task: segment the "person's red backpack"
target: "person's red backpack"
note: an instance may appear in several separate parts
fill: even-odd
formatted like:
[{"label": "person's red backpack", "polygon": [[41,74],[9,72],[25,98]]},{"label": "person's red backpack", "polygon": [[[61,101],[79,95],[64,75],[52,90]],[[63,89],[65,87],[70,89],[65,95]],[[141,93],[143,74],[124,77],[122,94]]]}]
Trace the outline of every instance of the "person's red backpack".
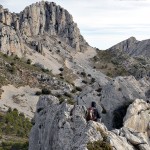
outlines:
[{"label": "person's red backpack", "polygon": [[95,114],[95,108],[92,107],[88,108],[88,110],[86,119],[87,121],[91,120],[96,121],[97,119],[96,115]]}]

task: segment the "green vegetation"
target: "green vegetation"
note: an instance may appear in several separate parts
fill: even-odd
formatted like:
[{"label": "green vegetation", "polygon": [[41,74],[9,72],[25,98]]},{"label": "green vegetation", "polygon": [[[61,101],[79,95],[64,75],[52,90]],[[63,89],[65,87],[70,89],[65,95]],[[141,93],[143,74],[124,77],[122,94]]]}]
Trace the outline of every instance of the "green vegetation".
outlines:
[{"label": "green vegetation", "polygon": [[38,91],[34,94],[38,96],[42,94],[42,92],[40,91]]},{"label": "green vegetation", "polygon": [[80,91],[82,91],[82,88],[80,87],[76,87],[76,91],[82,92]]},{"label": "green vegetation", "polygon": [[[112,52],[105,50],[107,51],[99,51],[101,50],[97,51],[98,53],[98,55],[93,57],[93,59],[94,65],[93,63],[94,68],[101,71],[107,75],[107,76],[112,77],[121,76],[125,76],[129,74],[127,70],[124,68],[122,63],[128,58],[124,53],[124,55],[120,54],[116,55],[115,52],[111,53]],[[118,50],[119,52],[117,53],[122,53]]]},{"label": "green vegetation", "polygon": [[56,96],[59,100],[59,102],[60,104],[64,102],[65,101],[68,103],[66,104],[74,105],[75,103],[76,102],[72,99],[72,95],[69,93],[65,92],[64,95],[58,94]]},{"label": "green vegetation", "polygon": [[0,87],[2,85],[6,85],[8,83],[5,77],[4,77],[0,75]]},{"label": "green vegetation", "polygon": [[64,96],[71,98],[72,98],[72,95],[70,93],[66,92],[65,91]]},{"label": "green vegetation", "polygon": [[0,144],[0,150],[28,150],[28,141],[29,133],[31,129],[32,125],[29,119],[25,118],[24,114],[20,113],[19,114],[17,109],[15,109],[13,110],[9,108],[9,110],[5,113],[0,112],[0,137],[2,142]]},{"label": "green vegetation", "polygon": [[87,149],[90,150],[113,150],[111,145],[108,143],[103,141],[97,140],[99,141],[89,142],[87,145]]},{"label": "green vegetation", "polygon": [[107,135],[101,128],[97,128],[97,131],[100,132],[100,133],[103,138],[103,140],[93,141],[95,142],[89,142],[87,145],[87,149],[90,150],[113,150],[112,146],[107,142]]},{"label": "green vegetation", "polygon": [[40,95],[47,95],[51,94],[51,91],[50,90],[46,88],[42,88],[42,90],[40,91],[36,91],[35,95],[39,96]]},{"label": "green vegetation", "polygon": [[0,150],[28,150],[28,142],[26,141],[22,142],[22,141],[15,142],[13,141],[9,142],[11,141],[5,141],[6,142],[2,142],[0,145]]},{"label": "green vegetation", "polygon": [[[52,76],[52,72],[47,69],[44,69],[37,65],[31,65],[31,61],[30,59],[26,60],[26,58],[19,58],[19,57],[14,55],[10,56],[7,55],[0,52],[0,66],[1,70],[0,75],[0,86],[6,85],[9,84],[15,85],[16,87],[21,86],[28,85],[32,86],[36,85],[32,82],[39,83],[36,80],[35,75],[38,73],[38,74],[42,73],[40,74],[46,73],[48,75]],[[37,86],[41,87],[41,86],[40,82]],[[29,76],[28,77],[28,78],[25,77]],[[34,78],[35,80],[33,80]]]},{"label": "green vegetation", "polygon": [[42,89],[42,94],[47,95],[51,94],[51,91],[49,89],[45,88]]},{"label": "green vegetation", "polygon": [[28,59],[27,62],[27,64],[31,64],[32,63],[31,59]]},{"label": "green vegetation", "polygon": [[85,72],[81,72],[81,75],[84,77],[86,77],[86,73]]},{"label": "green vegetation", "polygon": [[3,135],[9,135],[9,136],[11,135],[20,137],[25,138],[27,138],[32,126],[31,123],[28,118],[24,118],[26,117],[21,113],[19,115],[18,110],[14,109],[14,110],[9,109],[7,113],[5,114],[0,113],[0,134]]}]

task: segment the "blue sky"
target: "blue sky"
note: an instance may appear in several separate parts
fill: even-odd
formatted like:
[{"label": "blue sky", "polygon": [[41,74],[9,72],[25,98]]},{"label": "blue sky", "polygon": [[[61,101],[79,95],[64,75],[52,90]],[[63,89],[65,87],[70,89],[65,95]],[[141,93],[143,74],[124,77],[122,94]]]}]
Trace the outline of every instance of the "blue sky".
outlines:
[{"label": "blue sky", "polygon": [[[135,36],[139,40],[150,39],[150,21],[149,17],[150,13],[150,0],[54,0],[52,1],[68,10],[73,16],[74,20],[78,25],[82,34],[90,45],[94,47],[97,47],[101,49],[106,49],[117,43],[130,37]],[[0,4],[7,8],[12,12],[19,12],[29,5],[39,0],[0,0]]]}]

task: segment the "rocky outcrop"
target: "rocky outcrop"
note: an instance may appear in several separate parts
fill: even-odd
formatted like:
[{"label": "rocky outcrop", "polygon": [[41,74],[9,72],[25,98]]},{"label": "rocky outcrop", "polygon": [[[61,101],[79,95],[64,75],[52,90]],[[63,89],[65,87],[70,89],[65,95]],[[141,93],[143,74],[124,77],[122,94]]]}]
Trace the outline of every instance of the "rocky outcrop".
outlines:
[{"label": "rocky outcrop", "polygon": [[[113,127],[117,128],[116,123],[114,122],[118,121],[115,119],[122,119],[119,117],[124,117],[127,107],[137,98],[143,99],[145,100],[149,100],[145,94],[150,85],[150,82],[145,78],[138,81],[133,77],[131,76],[127,77],[117,77],[117,78],[112,80],[110,83],[103,87],[101,100],[100,104],[105,108],[106,114],[105,112],[102,116],[104,122],[109,129]],[[121,115],[119,116],[118,117],[118,113]],[[116,118],[114,117],[116,116]],[[119,126],[118,127],[119,129]]]},{"label": "rocky outcrop", "polygon": [[32,36],[43,35],[45,31],[46,32],[50,35],[57,35],[63,39],[67,44],[71,46],[77,50],[80,50],[81,46],[86,44],[85,40],[83,38],[80,34],[80,32],[77,26],[77,24],[73,22],[73,18],[72,17],[68,12],[68,11],[59,6],[58,7],[55,3],[45,2],[41,2],[39,3],[33,4],[28,7],[24,8],[26,9],[20,13],[20,29],[21,33],[27,36]]},{"label": "rocky outcrop", "polygon": [[150,136],[149,132],[150,128],[149,129],[150,117],[150,103],[146,103],[145,101],[138,99],[136,99],[132,105],[130,105],[127,111],[126,115],[124,119],[124,127],[129,128],[137,132],[137,134],[142,133],[145,138],[150,145],[149,136]]},{"label": "rocky outcrop", "polygon": [[78,105],[74,107],[63,102],[60,106],[58,99],[52,96],[48,96],[50,97],[41,97],[37,105],[37,112],[35,116],[35,125],[34,125],[30,134],[30,141],[29,150],[36,150],[34,149],[41,150],[39,149],[44,150],[48,149],[55,150],[87,150],[86,146],[89,141],[92,141],[103,140],[101,133],[97,131],[98,128],[102,128],[103,126],[102,125],[95,122],[91,122],[87,123],[85,119],[85,110],[86,110],[84,106]]},{"label": "rocky outcrop", "polygon": [[[87,108],[90,107],[92,101],[95,101],[100,112],[102,117],[102,120],[107,127],[108,129],[117,128],[121,128],[123,125],[123,118],[125,115],[128,107],[134,100],[138,98],[143,99],[146,101],[149,101],[148,94],[148,90],[150,86],[150,81],[145,78],[142,79],[138,81],[132,76],[128,76],[130,77],[117,77],[108,82],[106,85],[102,86],[97,83],[84,89],[81,94],[77,97],[77,103],[81,105],[85,105]],[[120,120],[122,117],[122,123],[116,125],[116,121],[118,123],[119,121],[118,121],[114,119],[119,119]],[[119,113],[120,115],[117,114]]]},{"label": "rocky outcrop", "polygon": [[22,56],[24,52],[24,48],[22,39],[20,37],[12,27],[3,25],[4,24],[0,23],[0,46],[1,52],[2,52],[8,55],[12,55],[14,54],[20,57]]},{"label": "rocky outcrop", "polygon": [[[125,140],[127,140],[130,145],[130,148],[126,147],[126,149],[132,149],[146,150],[150,150],[150,143],[149,132],[150,114],[150,104],[145,102],[145,101],[138,99],[136,99],[129,107],[127,110],[126,117],[125,115],[124,122],[124,127],[119,130],[115,130],[111,131],[116,134],[115,135],[111,133],[110,132],[110,137],[112,138],[110,143],[113,144],[114,142],[114,146],[115,148],[119,145],[115,144],[117,143],[117,140],[115,139],[119,138],[114,136],[118,135],[121,139],[122,142],[123,138]],[[132,145],[132,148],[131,147]]]},{"label": "rocky outcrop", "polygon": [[[1,51],[8,54],[9,53],[14,53],[18,55],[18,53],[22,53],[26,49],[22,46],[26,43],[29,47],[29,41],[31,41],[31,39],[37,41],[36,37],[41,37],[46,34],[48,36],[54,36],[58,37],[67,44],[78,51],[82,51],[84,46],[88,45],[80,33],[79,28],[78,28],[76,23],[73,22],[73,18],[72,17],[67,10],[66,10],[52,2],[53,3],[47,2],[41,1],[41,2],[33,4],[27,7],[21,12],[18,14],[8,12],[10,11],[6,9],[4,9],[1,5],[0,10],[0,33],[1,31],[0,40],[0,47]],[[37,46],[37,51],[42,51],[41,49],[43,43],[39,42]]]},{"label": "rocky outcrop", "polygon": [[[131,129],[126,122],[130,123],[134,122],[130,118],[137,114],[139,109],[141,108],[145,110],[149,109],[149,104],[141,100],[136,100],[128,109],[125,121],[125,126],[120,129],[116,129],[112,131],[108,131],[104,124],[99,122],[95,122],[91,121],[87,122],[85,119],[86,106],[78,105],[75,106],[66,104],[66,103],[59,104],[58,99],[52,96],[41,96],[37,106],[37,111],[35,115],[35,123],[30,133],[29,150],[44,150],[48,149],[55,150],[88,150],[88,146],[96,141],[100,143],[104,141],[105,144],[108,143],[109,149],[118,150],[137,150],[135,149],[144,150],[150,150],[150,142],[147,136],[147,130],[142,131],[137,129],[134,123]],[[139,122],[138,121],[139,126],[143,126],[148,125],[148,121],[143,124],[145,118],[141,118]],[[148,113],[143,112],[143,116],[145,114],[146,119]],[[98,145],[95,145],[95,148],[97,148]],[[131,111],[133,113],[130,117]],[[136,111],[132,111],[133,109]]]},{"label": "rocky outcrop", "polygon": [[150,46],[150,42],[149,38],[148,40],[139,41],[135,39],[137,38],[133,37],[130,37],[130,38],[126,40],[121,42],[110,48],[108,49],[112,51],[113,51],[118,49],[122,51],[123,51],[131,56],[142,56],[148,58],[150,57],[150,51],[149,53]]}]

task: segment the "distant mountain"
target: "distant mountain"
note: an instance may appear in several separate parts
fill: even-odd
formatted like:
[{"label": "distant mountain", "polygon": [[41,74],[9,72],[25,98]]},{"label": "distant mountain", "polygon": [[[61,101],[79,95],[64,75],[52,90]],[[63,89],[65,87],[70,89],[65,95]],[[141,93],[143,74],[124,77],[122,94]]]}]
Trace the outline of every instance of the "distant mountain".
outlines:
[{"label": "distant mountain", "polygon": [[150,39],[141,41],[136,40],[136,38],[134,37],[130,37],[130,38],[117,44],[112,47],[107,50],[109,50],[113,51],[118,49],[122,51],[123,51],[131,56],[142,56],[148,58],[150,57]]},{"label": "distant mountain", "polygon": [[110,48],[104,51],[97,49],[97,55],[93,57],[93,65],[95,68],[95,69],[100,71],[111,77],[124,76],[133,75],[136,79],[140,79],[144,77],[150,77],[150,40],[138,41],[133,37],[130,38],[117,44]]}]

